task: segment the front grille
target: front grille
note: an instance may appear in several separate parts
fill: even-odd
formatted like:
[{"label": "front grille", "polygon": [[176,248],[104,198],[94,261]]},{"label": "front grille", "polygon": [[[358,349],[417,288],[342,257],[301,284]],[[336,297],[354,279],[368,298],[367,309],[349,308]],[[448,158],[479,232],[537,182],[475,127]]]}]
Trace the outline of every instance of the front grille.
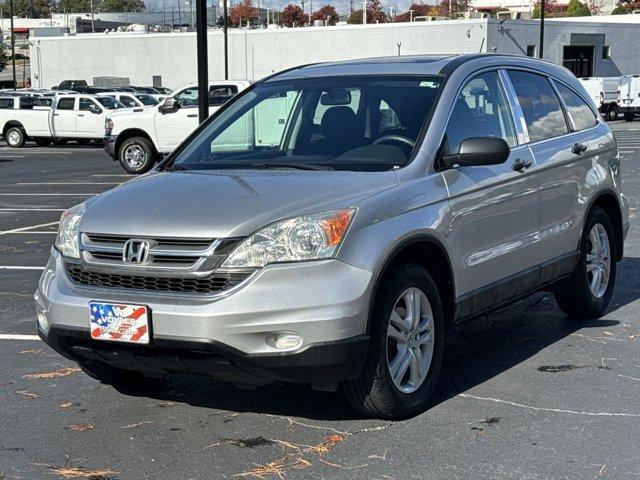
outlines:
[{"label": "front grille", "polygon": [[199,278],[170,278],[147,276],[111,274],[94,272],[90,271],[80,264],[65,262],[65,267],[68,275],[72,281],[78,284],[90,286],[155,291],[186,293],[213,293],[225,291],[239,284],[251,275],[253,271],[233,272],[215,272],[207,277]]}]

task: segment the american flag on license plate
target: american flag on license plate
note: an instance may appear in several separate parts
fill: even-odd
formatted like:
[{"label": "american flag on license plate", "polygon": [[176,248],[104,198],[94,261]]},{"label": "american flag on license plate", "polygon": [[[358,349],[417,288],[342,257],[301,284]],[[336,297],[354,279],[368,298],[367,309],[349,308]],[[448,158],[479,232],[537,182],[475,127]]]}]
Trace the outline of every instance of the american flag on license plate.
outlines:
[{"label": "american flag on license plate", "polygon": [[149,343],[148,310],[146,306],[118,304],[110,304],[90,302],[90,311],[91,337],[95,339],[137,343]]}]

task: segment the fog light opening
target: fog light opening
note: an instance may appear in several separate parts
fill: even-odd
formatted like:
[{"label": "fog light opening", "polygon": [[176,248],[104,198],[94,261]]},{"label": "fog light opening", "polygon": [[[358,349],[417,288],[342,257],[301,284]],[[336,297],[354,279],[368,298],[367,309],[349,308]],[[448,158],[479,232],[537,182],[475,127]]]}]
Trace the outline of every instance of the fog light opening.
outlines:
[{"label": "fog light opening", "polygon": [[268,345],[279,350],[288,350],[295,349],[301,346],[303,342],[303,340],[301,336],[295,333],[286,332],[272,335],[266,341]]}]

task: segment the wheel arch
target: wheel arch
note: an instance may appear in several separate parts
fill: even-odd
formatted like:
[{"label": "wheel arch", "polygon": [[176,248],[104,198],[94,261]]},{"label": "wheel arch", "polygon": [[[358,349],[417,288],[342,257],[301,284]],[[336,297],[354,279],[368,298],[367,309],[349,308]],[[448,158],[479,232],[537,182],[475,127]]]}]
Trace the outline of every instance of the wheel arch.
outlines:
[{"label": "wheel arch", "polygon": [[119,152],[122,145],[125,141],[131,138],[136,137],[142,137],[148,140],[152,146],[154,150],[154,154],[158,156],[158,151],[154,142],[150,135],[144,130],[139,128],[130,128],[125,130],[118,134],[116,140],[114,148],[116,153],[116,156],[119,157]]},{"label": "wheel arch", "polygon": [[617,194],[611,190],[607,189],[597,193],[591,200],[585,216],[583,220],[583,231],[588,216],[595,207],[599,207],[603,209],[611,221],[614,230],[616,251],[616,258],[619,262],[623,258],[624,250],[624,239],[622,213]]},{"label": "wheel arch", "polygon": [[398,243],[387,255],[376,272],[369,302],[369,314],[367,319],[366,332],[370,331],[370,322],[375,301],[378,292],[391,267],[400,263],[416,263],[425,267],[434,278],[441,300],[446,324],[452,323],[455,315],[455,283],[452,264],[449,256],[442,242],[432,235],[426,234],[420,234],[409,237]]},{"label": "wheel arch", "polygon": [[[13,127],[17,127],[22,129],[24,132],[25,130],[23,125],[20,121],[14,120],[8,120],[3,127],[3,132],[2,130],[3,137],[5,137],[8,130]],[[26,132],[25,132],[25,136],[26,136]]]}]

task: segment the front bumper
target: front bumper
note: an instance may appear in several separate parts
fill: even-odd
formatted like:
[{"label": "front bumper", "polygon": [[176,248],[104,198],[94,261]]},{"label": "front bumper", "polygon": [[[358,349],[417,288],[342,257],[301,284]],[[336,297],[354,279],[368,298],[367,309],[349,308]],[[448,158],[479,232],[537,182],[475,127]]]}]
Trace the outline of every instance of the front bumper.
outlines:
[{"label": "front bumper", "polygon": [[104,138],[104,149],[107,154],[114,160],[117,160],[117,155],[115,149],[116,142],[117,136],[113,135],[106,135]]},{"label": "front bumper", "polygon": [[[372,279],[371,273],[336,260],[267,266],[230,293],[211,296],[121,290],[82,286],[72,283],[67,276],[60,253],[52,249],[51,257],[42,275],[35,297],[37,312],[46,318],[47,329],[38,326],[41,337],[58,352],[77,361],[103,361],[126,369],[144,371],[190,371],[203,373],[236,383],[263,383],[271,381],[305,382],[320,386],[354,378],[358,375],[366,358],[368,339],[365,334],[366,319]],[[89,301],[149,305],[152,339],[150,346],[143,346],[91,340],[89,332]],[[293,332],[303,337],[303,344],[294,350],[279,350],[267,343],[267,339],[278,333]]]}]

